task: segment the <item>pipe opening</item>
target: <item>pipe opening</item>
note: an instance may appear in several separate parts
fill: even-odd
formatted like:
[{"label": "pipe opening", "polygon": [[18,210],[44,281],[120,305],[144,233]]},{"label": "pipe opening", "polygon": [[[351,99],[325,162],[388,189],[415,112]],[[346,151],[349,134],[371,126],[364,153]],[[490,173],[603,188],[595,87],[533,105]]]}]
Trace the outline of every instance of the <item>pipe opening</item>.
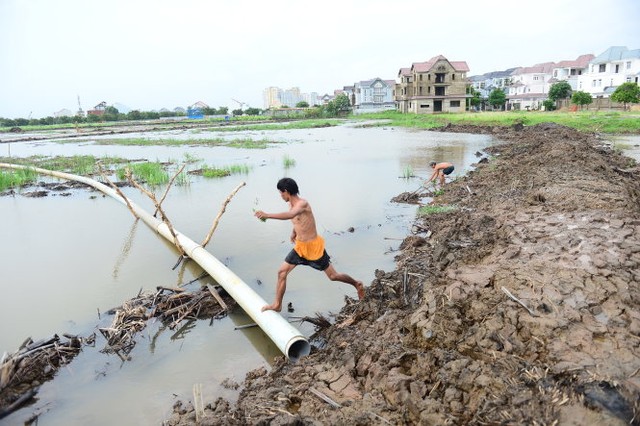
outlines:
[{"label": "pipe opening", "polygon": [[310,345],[306,339],[300,338],[289,345],[287,352],[287,357],[291,362],[295,363],[301,358],[310,354]]}]

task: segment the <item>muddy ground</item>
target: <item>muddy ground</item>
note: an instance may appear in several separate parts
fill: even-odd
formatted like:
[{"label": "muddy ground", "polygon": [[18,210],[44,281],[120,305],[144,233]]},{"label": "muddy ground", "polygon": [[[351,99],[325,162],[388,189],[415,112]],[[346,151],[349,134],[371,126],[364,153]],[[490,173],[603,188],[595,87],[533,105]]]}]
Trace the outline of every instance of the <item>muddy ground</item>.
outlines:
[{"label": "muddy ground", "polygon": [[[332,424],[366,425],[375,424],[536,424],[541,425],[640,424],[640,169],[634,161],[615,152],[598,137],[551,124],[506,128],[446,127],[445,132],[493,133],[502,143],[488,149],[474,171],[448,185],[433,204],[457,207],[451,212],[428,215],[417,220],[413,232],[402,244],[395,271],[378,270],[365,299],[359,303],[347,298],[344,308],[312,337],[312,354],[294,365],[282,358],[269,373],[262,368],[248,373],[237,401],[205,401],[204,417],[199,419],[202,425],[257,424],[291,425]],[[173,413],[164,423],[170,425],[194,424],[197,416],[191,401],[176,402]]]}]

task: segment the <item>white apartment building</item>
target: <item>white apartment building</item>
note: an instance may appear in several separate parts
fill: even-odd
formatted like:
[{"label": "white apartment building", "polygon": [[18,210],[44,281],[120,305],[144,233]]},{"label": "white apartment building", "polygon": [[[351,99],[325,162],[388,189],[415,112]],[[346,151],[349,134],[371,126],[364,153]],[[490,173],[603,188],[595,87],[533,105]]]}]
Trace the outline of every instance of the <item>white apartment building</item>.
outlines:
[{"label": "white apartment building", "polygon": [[594,98],[599,97],[607,98],[614,92],[617,87],[626,82],[632,82],[639,83],[640,73],[640,49],[630,50],[624,46],[613,46],[590,61],[587,70],[578,79],[578,90],[590,93]]},{"label": "white apartment building", "polygon": [[284,90],[278,87],[269,87],[263,90],[263,101],[264,109],[281,108],[284,106],[291,108],[295,108],[298,103],[302,101],[306,102],[311,106],[317,105],[321,104],[321,100],[317,92],[306,93],[302,93],[298,87],[294,87]]},{"label": "white apartment building", "polygon": [[548,62],[528,67],[517,68],[513,73],[511,77],[511,84],[508,89],[507,98],[507,108],[519,110],[537,110],[541,108],[543,102],[547,97],[548,92],[551,85],[550,81],[552,77],[555,64],[552,62]]},{"label": "white apartment building", "polygon": [[277,87],[269,87],[263,90],[263,101],[264,109],[277,108],[282,106],[281,98],[281,94],[282,90]]},{"label": "white apartment building", "polygon": [[377,78],[371,80],[361,81],[353,84],[353,97],[354,101],[352,106],[354,114],[390,110],[396,110],[394,98],[395,80],[384,80]]},{"label": "white apartment building", "polygon": [[576,60],[570,61],[562,61],[556,64],[553,70],[553,76],[551,82],[552,84],[557,82],[564,81],[568,82],[572,89],[574,91],[578,90],[579,82],[579,77],[588,70],[588,64],[596,57],[592,54],[580,55]]},{"label": "white apartment building", "polygon": [[480,97],[486,99],[494,89],[502,89],[505,93],[509,93],[507,88],[511,83],[511,75],[517,68],[511,68],[503,71],[496,71],[469,77],[469,82],[475,91],[480,92]]}]

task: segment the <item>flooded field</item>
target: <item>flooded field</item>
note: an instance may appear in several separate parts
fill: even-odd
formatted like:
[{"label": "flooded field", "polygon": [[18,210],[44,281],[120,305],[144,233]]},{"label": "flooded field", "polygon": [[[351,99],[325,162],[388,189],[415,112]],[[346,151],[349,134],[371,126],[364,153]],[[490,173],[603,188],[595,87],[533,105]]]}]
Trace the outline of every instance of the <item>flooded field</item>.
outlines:
[{"label": "flooded field", "polygon": [[[288,240],[291,227],[288,221],[260,221],[253,217],[253,208],[271,212],[287,210],[274,185],[280,177],[291,176],[299,182],[302,197],[309,199],[335,267],[369,284],[377,269],[392,270],[395,251],[410,229],[417,207],[389,202],[398,193],[416,190],[429,174],[428,161],[449,161],[457,165],[453,177],[466,173],[479,158],[474,154],[492,142],[489,136],[439,133],[389,128],[356,128],[345,125],[331,128],[222,134],[215,137],[264,139],[280,142],[263,149],[185,146],[165,147],[124,147],[85,141],[61,144],[54,141],[0,143],[0,155],[16,157],[89,154],[181,163],[187,156],[212,166],[247,165],[250,172],[215,180],[192,176],[190,185],[174,187],[163,205],[177,230],[198,242],[203,239],[226,197],[242,182],[247,182],[230,203],[207,249],[269,302],[274,296],[276,270],[291,247]],[[141,222],[135,222],[130,212],[117,201],[88,190],[71,190],[71,196],[50,195],[44,198],[28,198],[20,195],[0,197],[4,242],[0,249],[0,264],[3,278],[0,285],[1,352],[12,352],[30,335],[34,340],[62,333],[89,335],[112,322],[105,312],[144,290],[152,291],[157,286],[177,286],[197,279],[203,271],[191,261],[173,270],[179,253]],[[85,347],[80,355],[39,390],[37,402],[0,421],[19,425],[35,415],[45,424],[152,424],[166,418],[175,399],[191,399],[193,386],[200,383],[207,400],[214,394],[232,399],[246,372],[261,365],[268,367],[279,351],[258,328],[234,330],[236,326],[252,322],[240,309],[222,320],[194,322],[174,331],[152,322],[140,335],[129,362],[100,352],[106,343],[98,333],[94,347]],[[284,304],[292,302],[294,313],[282,312],[285,318],[336,312],[347,297],[356,298],[353,287],[328,281],[322,273],[299,267],[290,275]],[[153,133],[153,138],[207,138],[202,131],[185,130]],[[152,213],[153,205],[134,188],[124,188],[125,194]],[[306,336],[313,333],[312,325],[294,323]],[[408,166],[414,171],[415,178],[402,178]],[[188,288],[212,282],[209,278],[195,281]],[[285,168],[284,158],[294,159],[295,165]]]}]

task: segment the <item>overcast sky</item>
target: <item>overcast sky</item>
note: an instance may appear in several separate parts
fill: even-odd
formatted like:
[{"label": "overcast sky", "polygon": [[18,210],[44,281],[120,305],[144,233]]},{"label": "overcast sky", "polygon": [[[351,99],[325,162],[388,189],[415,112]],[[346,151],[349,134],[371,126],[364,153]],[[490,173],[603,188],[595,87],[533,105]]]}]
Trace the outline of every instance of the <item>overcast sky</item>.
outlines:
[{"label": "overcast sky", "polygon": [[302,92],[332,93],[346,85],[374,78],[395,79],[399,69],[441,54],[451,61],[466,61],[473,75],[551,61],[570,60],[587,53],[599,54],[614,45],[640,49],[640,1],[636,0],[439,0],[315,0],[226,0],[0,0],[0,117],[46,117],[63,108],[76,112],[78,95],[85,111],[103,101],[145,111],[188,106],[200,100],[215,108],[220,106],[239,107],[232,99],[263,109],[262,92],[267,87],[299,87]]}]

